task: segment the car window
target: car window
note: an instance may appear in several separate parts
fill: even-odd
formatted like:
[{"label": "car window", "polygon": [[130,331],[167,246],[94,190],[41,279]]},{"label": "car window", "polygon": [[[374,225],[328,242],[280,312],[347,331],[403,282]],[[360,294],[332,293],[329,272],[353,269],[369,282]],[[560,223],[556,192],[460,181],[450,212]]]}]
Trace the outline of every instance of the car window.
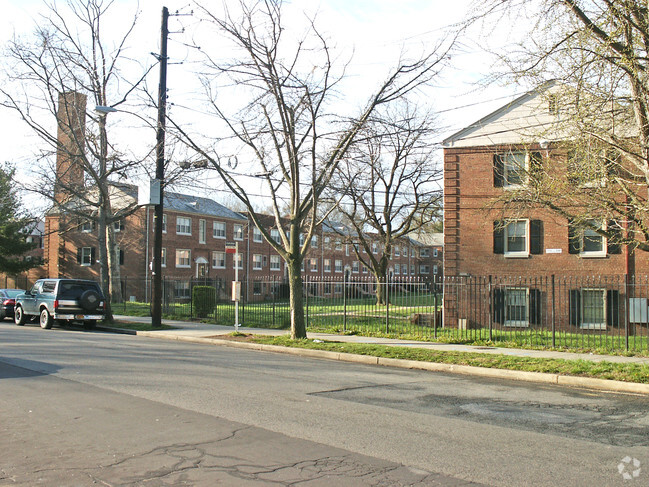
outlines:
[{"label": "car window", "polygon": [[14,298],[20,294],[24,293],[24,290],[18,289],[11,289],[13,290],[8,290],[4,291],[4,293],[7,297],[12,298]]},{"label": "car window", "polygon": [[44,281],[42,284],[42,293],[54,293],[56,286],[56,282],[54,281]]},{"label": "car window", "polygon": [[34,284],[30,291],[31,294],[38,294],[40,291],[40,287],[41,283],[39,282],[38,282]]},{"label": "car window", "polygon": [[63,298],[74,299],[78,299],[84,292],[88,290],[92,290],[96,292],[100,292],[99,291],[95,283],[71,282],[60,282],[59,297]]}]

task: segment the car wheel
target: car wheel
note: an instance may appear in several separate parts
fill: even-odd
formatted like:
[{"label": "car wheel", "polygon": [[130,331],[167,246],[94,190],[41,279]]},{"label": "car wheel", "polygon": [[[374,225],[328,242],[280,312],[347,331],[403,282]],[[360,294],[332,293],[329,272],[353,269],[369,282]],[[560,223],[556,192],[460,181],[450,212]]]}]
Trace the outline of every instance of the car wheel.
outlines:
[{"label": "car wheel", "polygon": [[46,329],[51,329],[53,324],[53,320],[49,312],[45,307],[42,311],[41,309],[40,318],[40,324],[41,328]]},{"label": "car wheel", "polygon": [[25,316],[21,306],[15,308],[14,320],[15,324],[19,326],[23,326],[24,325],[26,320]]},{"label": "car wheel", "polygon": [[90,320],[84,322],[84,328],[87,330],[92,330],[96,328],[96,320]]},{"label": "car wheel", "polygon": [[79,304],[84,310],[89,311],[93,311],[98,307],[101,300],[100,295],[96,291],[92,290],[87,290],[83,292],[79,299]]}]

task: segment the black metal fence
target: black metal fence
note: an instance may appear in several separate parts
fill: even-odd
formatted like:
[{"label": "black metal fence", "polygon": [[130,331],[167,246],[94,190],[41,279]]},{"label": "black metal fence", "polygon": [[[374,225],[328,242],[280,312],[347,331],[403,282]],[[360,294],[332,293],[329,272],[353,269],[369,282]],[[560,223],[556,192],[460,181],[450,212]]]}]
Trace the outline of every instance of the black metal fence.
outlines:
[{"label": "black metal fence", "polygon": [[[359,277],[345,277],[325,279],[304,278],[304,307],[308,330],[345,333],[376,334],[458,342],[509,344],[517,346],[593,349],[615,352],[649,350],[649,277],[624,275],[583,277],[566,276],[514,277],[508,276],[453,277],[425,279],[392,277],[387,283]],[[163,313],[169,316],[196,319],[223,325],[235,325],[235,306],[231,298],[231,282],[218,279],[204,280],[163,279]],[[239,322],[246,327],[288,328],[290,324],[289,289],[287,281],[280,279],[247,279],[243,278],[239,306]],[[124,279],[122,283],[123,300],[113,303],[113,312],[146,316],[150,314],[151,281]]]}]

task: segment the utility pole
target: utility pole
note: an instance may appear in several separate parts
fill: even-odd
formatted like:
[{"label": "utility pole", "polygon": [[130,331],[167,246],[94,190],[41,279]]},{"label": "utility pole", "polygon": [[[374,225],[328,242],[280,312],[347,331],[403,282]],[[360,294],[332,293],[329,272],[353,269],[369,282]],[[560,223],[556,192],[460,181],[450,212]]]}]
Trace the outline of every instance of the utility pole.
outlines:
[{"label": "utility pole", "polygon": [[160,79],[159,83],[156,158],[156,179],[159,186],[159,200],[155,206],[154,213],[154,237],[153,260],[153,273],[152,318],[152,327],[161,328],[162,310],[162,237],[165,155],[164,151],[166,118],[167,52],[168,24],[169,12],[166,6],[162,8],[161,45],[159,58],[160,68]]}]

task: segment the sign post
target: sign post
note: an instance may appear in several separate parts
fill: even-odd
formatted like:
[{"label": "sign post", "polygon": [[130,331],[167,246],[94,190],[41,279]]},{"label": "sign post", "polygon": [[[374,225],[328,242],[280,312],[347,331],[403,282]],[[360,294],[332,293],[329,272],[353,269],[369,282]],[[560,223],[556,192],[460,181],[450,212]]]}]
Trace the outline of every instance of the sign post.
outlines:
[{"label": "sign post", "polygon": [[238,242],[234,243],[228,242],[225,247],[226,253],[234,254],[234,258],[235,278],[232,284],[232,300],[235,304],[235,324],[234,322],[235,331],[238,331],[239,325],[239,303],[241,296],[241,283],[239,282],[238,271],[239,267],[238,265],[240,256],[238,246]]}]

